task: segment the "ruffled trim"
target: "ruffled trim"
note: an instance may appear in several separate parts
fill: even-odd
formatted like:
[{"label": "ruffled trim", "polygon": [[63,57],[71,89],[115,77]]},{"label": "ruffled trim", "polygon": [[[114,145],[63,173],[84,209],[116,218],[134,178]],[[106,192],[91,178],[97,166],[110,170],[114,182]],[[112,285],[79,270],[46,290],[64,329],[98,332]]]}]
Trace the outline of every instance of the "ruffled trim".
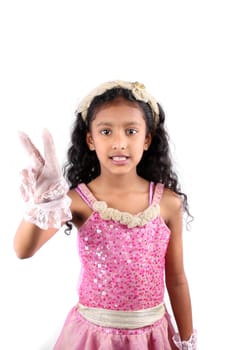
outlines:
[{"label": "ruffled trim", "polygon": [[158,204],[157,205],[153,205],[144,210],[142,213],[135,215],[132,214],[127,212],[122,212],[116,209],[108,207],[105,201],[96,201],[93,205],[93,209],[99,213],[102,219],[107,220],[112,220],[128,226],[128,228],[132,228],[138,226],[143,226],[155,218],[160,214],[160,208]]},{"label": "ruffled trim", "polygon": [[185,341],[181,341],[180,336],[177,332],[173,337],[173,341],[175,345],[176,345],[178,349],[183,350],[196,350],[197,348],[197,332],[198,331],[194,330],[192,335],[191,336],[189,340]]},{"label": "ruffled trim", "polygon": [[66,195],[63,198],[49,202],[40,203],[32,205],[29,203],[26,209],[24,216],[25,221],[28,221],[36,225],[42,229],[54,228],[59,229],[63,223],[72,219],[72,215],[70,210],[71,198]]}]

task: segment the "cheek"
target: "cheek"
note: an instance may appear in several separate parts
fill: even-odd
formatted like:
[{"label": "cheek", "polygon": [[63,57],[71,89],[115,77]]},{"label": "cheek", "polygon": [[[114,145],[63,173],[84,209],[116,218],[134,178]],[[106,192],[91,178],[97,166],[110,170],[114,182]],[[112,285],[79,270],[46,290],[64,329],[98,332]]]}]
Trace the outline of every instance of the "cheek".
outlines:
[{"label": "cheek", "polygon": [[94,144],[96,148],[101,148],[103,144],[101,141],[101,139],[100,141],[98,137],[94,137],[93,140],[93,144]]},{"label": "cheek", "polygon": [[142,156],[145,150],[145,144],[143,141],[141,142],[136,145],[135,145],[134,149],[134,153],[137,158],[140,159],[141,159]]}]

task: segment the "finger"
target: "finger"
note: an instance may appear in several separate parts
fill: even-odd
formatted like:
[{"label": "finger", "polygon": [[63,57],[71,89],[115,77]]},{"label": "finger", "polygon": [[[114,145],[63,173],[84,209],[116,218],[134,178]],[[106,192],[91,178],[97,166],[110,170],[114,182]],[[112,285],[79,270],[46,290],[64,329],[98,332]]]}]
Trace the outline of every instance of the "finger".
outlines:
[{"label": "finger", "polygon": [[32,142],[31,140],[26,133],[19,131],[18,134],[19,134],[19,138],[21,142],[22,145],[27,152],[29,156],[32,156],[33,160],[37,163],[39,163],[39,165],[43,165],[44,164],[44,160],[39,151]]},{"label": "finger", "polygon": [[42,136],[44,144],[44,152],[45,160],[47,164],[52,164],[57,166],[58,165],[58,161],[57,160],[55,146],[51,133],[46,129],[44,129],[43,132]]}]

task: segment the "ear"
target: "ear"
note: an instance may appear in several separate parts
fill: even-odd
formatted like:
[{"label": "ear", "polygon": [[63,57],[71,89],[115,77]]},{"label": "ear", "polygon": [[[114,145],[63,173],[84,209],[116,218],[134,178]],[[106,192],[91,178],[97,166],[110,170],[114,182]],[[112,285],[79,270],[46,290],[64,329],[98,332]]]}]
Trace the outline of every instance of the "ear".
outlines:
[{"label": "ear", "polygon": [[88,146],[91,151],[95,150],[95,148],[93,140],[90,132],[88,132],[86,136],[86,141]]},{"label": "ear", "polygon": [[150,146],[152,140],[152,136],[150,132],[146,137],[145,139],[144,146],[144,150],[148,150]]}]

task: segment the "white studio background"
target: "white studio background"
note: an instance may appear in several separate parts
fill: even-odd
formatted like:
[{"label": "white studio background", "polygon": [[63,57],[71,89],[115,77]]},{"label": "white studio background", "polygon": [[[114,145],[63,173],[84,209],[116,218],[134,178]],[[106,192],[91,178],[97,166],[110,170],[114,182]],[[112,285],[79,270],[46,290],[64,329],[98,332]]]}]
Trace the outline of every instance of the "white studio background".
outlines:
[{"label": "white studio background", "polygon": [[76,290],[79,268],[79,263],[76,251],[76,231],[68,238],[61,229],[33,258],[26,260],[17,259],[13,250],[13,237],[23,214],[23,206],[19,193],[19,170],[28,163],[18,139],[18,129],[27,132],[42,151],[41,132],[46,126],[53,134],[60,162],[64,161],[76,104],[90,89],[107,80],[119,79],[143,82],[165,109],[172,147],[184,188],[189,198],[191,211],[195,218],[190,232],[184,232],[185,258],[186,270],[192,295],[194,323],[199,335],[199,350],[227,349],[231,346],[232,320],[232,274],[230,270],[232,263],[232,228],[230,224],[232,200],[232,158],[230,154],[232,147],[232,92],[233,70],[232,35],[233,29],[231,1],[191,1],[187,0],[169,1],[101,0],[65,1],[3,0],[0,4],[0,34],[1,38],[0,73],[0,100],[1,130],[0,145],[1,173],[0,272],[0,348],[6,350],[51,350],[69,310],[77,301]]}]

